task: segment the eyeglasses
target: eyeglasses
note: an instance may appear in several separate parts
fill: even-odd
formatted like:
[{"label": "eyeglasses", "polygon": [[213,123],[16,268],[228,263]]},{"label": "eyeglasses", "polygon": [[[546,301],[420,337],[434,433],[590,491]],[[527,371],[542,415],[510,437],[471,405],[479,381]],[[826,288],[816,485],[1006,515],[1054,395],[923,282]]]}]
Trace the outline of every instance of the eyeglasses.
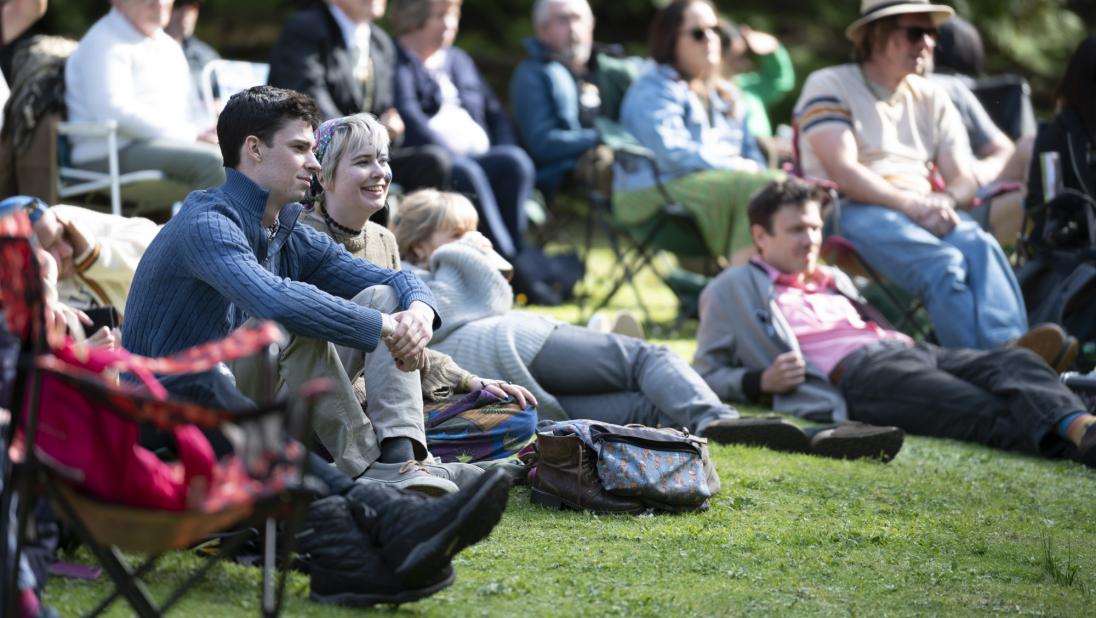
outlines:
[{"label": "eyeglasses", "polygon": [[705,41],[709,32],[714,33],[718,39],[720,32],[718,26],[708,26],[706,27],[697,27],[687,31],[685,31],[693,40],[699,43]]},{"label": "eyeglasses", "polygon": [[936,27],[906,26],[896,26],[895,30],[905,32],[907,39],[910,44],[915,44],[921,42],[926,35],[934,42],[938,39],[938,31]]}]

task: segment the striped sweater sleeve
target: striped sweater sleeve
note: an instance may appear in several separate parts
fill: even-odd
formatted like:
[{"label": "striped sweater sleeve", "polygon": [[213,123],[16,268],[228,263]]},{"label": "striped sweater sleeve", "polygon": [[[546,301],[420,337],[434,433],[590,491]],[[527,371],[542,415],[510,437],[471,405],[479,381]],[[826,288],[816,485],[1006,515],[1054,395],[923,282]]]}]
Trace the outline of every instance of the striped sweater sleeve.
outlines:
[{"label": "striped sweater sleeve", "polygon": [[852,129],[853,125],[851,109],[843,97],[842,89],[838,81],[824,71],[814,73],[809,76],[804,86],[795,110],[795,119],[801,135],[807,135],[814,129],[823,125],[842,124]]}]

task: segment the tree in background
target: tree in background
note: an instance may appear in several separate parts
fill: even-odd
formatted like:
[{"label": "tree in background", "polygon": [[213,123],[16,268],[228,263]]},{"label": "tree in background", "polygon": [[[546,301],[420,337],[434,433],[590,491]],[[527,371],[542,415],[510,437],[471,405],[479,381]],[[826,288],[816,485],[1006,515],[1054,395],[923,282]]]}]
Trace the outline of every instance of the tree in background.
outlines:
[{"label": "tree in background", "polygon": [[[1052,94],[1065,62],[1075,45],[1090,30],[1096,30],[1096,3],[1091,0],[956,0],[947,3],[979,27],[986,44],[990,72],[1016,72],[1030,79],[1037,108],[1047,113],[1053,105]],[[850,46],[842,35],[844,28],[858,16],[858,0],[717,0],[717,5],[735,20],[777,35],[790,52],[800,75],[847,60]],[[464,0],[460,45],[471,53],[497,92],[504,92],[510,74],[521,58],[520,39],[531,34],[530,13],[532,0]],[[284,20],[301,0],[204,0],[198,35],[227,57],[265,61]],[[623,43],[630,53],[644,54],[648,25],[658,5],[667,0],[589,0],[598,18],[596,36],[599,41]],[[48,12],[34,30],[79,38],[95,19],[107,10],[107,0],[50,0]],[[792,98],[772,115],[776,121],[790,117]]]}]

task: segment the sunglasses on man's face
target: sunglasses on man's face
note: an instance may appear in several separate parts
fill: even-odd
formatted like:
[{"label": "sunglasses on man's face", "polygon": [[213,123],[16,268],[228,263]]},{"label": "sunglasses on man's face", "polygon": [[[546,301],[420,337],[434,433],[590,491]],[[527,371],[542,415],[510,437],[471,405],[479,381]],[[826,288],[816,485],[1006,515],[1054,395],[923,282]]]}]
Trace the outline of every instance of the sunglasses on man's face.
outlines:
[{"label": "sunglasses on man's face", "polygon": [[904,32],[910,44],[915,44],[921,42],[926,35],[934,42],[938,39],[938,31],[936,27],[909,26],[897,26],[895,30]]},{"label": "sunglasses on man's face", "polygon": [[699,43],[705,41],[709,32],[713,33],[718,38],[720,33],[718,27],[719,26],[709,26],[705,27],[698,27],[685,31],[693,40]]}]

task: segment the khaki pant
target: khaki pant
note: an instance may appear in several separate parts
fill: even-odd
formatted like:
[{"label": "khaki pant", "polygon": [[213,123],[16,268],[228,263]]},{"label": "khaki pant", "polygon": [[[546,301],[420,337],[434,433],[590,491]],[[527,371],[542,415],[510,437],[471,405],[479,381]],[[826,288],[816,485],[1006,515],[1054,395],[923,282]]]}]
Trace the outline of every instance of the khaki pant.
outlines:
[{"label": "khaki pant", "polygon": [[[389,351],[381,342],[373,352],[345,348],[323,340],[293,335],[277,352],[275,387],[279,392],[292,391],[312,378],[325,377],[333,381],[333,391],[318,401],[313,416],[313,429],[339,469],[353,478],[362,474],[380,455],[380,442],[386,438],[407,437],[415,441],[417,454],[426,455],[421,388],[419,372],[403,372],[398,369]],[[260,358],[250,357],[229,363],[239,390],[252,399],[263,400],[263,365]],[[373,286],[353,297],[352,302],[386,313],[399,311],[398,296],[389,286]],[[363,412],[352,387],[352,379],[363,372],[368,398],[368,415]]]}]

